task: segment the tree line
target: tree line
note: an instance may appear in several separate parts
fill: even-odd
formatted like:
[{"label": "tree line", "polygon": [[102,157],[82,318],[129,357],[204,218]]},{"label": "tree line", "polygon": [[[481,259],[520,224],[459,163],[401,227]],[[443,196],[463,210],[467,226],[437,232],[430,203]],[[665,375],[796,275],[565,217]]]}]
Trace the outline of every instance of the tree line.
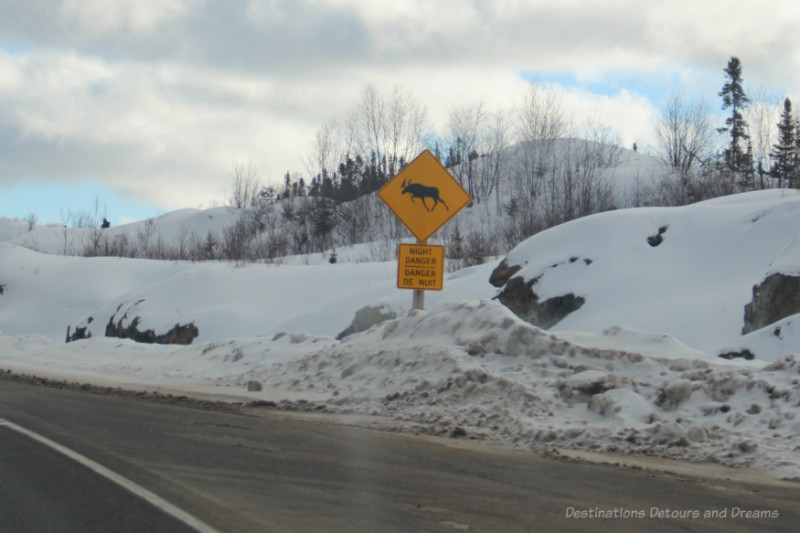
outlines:
[{"label": "tree line", "polygon": [[[396,242],[407,236],[403,227],[376,197],[375,192],[425,148],[431,149],[473,198],[474,223],[458,222],[445,226],[436,237],[447,246],[453,266],[470,265],[505,252],[530,235],[566,221],[610,209],[640,205],[680,205],[732,193],[771,187],[800,187],[800,122],[793,112],[791,101],[786,98],[778,121],[776,107],[764,97],[751,98],[744,89],[742,63],[732,56],[723,70],[723,85],[718,94],[726,120],[717,126],[709,104],[702,99],[689,99],[677,90],[666,97],[653,124],[654,141],[650,151],[664,163],[660,175],[647,177],[634,198],[616,198],[610,173],[621,165],[623,151],[617,134],[606,125],[576,118],[566,106],[563,91],[531,81],[514,109],[490,111],[484,102],[451,108],[443,132],[433,133],[426,110],[408,90],[398,86],[385,94],[369,84],[348,116],[317,129],[311,152],[305,159],[307,175],[299,177],[286,173],[280,186],[263,185],[259,171],[251,164],[233,163],[228,204],[241,212],[237,222],[221,235],[187,236],[185,246],[169,245],[140,235],[129,246],[138,255],[198,260],[273,261],[287,255],[325,253],[335,261],[337,247],[370,242],[371,260],[392,259]],[[124,246],[102,246],[93,238],[88,250],[93,256],[107,249],[124,256]]]},{"label": "tree line", "polygon": [[715,128],[708,104],[702,99],[690,101],[677,92],[668,96],[654,125],[657,152],[670,172],[662,182],[660,201],[666,205],[677,205],[694,202],[712,197],[752,190],[779,187],[800,187],[800,119],[793,113],[791,99],[785,97],[781,114],[777,118],[778,102],[763,91],[752,99],[745,89],[743,78],[743,66],[738,57],[731,57],[723,71],[723,85],[718,93],[725,116],[724,124]]}]

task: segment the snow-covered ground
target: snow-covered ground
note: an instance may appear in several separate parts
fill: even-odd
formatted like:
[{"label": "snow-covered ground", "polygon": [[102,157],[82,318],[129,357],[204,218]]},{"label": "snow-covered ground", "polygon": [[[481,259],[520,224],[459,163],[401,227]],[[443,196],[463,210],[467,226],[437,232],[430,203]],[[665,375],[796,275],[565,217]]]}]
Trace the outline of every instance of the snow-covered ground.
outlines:
[{"label": "snow-covered ground", "polygon": [[[771,272],[796,273],[800,268],[796,231],[800,224],[800,196],[793,192],[767,191],[731,197],[682,208],[623,210],[572,222],[531,238],[509,254],[509,259],[525,265],[519,275],[542,276],[534,287],[542,297],[557,295],[565,286],[585,297],[587,303],[548,333],[522,321],[493,299],[497,291],[487,280],[499,261],[448,274],[444,291],[426,293],[426,311],[410,311],[411,293],[395,289],[395,263],[246,265],[68,257],[38,253],[16,244],[0,244],[0,331],[0,368],[98,384],[236,395],[251,399],[302,398],[325,404],[331,411],[380,416],[386,423],[449,435],[458,426],[468,434],[533,450],[556,447],[622,454],[639,454],[756,467],[778,478],[800,478],[800,424],[795,409],[800,400],[800,362],[796,316],[782,320],[780,338],[771,333],[775,326],[741,337],[743,310],[753,286]],[[142,325],[160,331],[179,323],[195,322],[200,336],[189,346],[146,345],[102,336],[107,321],[120,306],[142,315]],[[334,337],[348,326],[357,310],[367,305],[383,305],[400,316],[338,342]],[[726,346],[750,346],[761,360],[722,360],[715,355]],[[66,327],[80,324],[90,326],[93,338],[65,344]],[[663,243],[654,248],[645,239],[666,225]],[[246,392],[250,381],[263,382],[262,392]]]}]

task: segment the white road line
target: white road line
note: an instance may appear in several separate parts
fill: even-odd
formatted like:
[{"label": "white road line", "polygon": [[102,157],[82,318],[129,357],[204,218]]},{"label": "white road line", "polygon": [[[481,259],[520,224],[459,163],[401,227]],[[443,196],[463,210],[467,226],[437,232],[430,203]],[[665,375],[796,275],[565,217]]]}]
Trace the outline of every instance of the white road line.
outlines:
[{"label": "white road line", "polygon": [[219,531],[153,493],[145,488],[90,459],[45,437],[7,420],[0,418],[0,425],[15,431],[43,444],[79,463],[155,506],[200,533],[220,533]]}]

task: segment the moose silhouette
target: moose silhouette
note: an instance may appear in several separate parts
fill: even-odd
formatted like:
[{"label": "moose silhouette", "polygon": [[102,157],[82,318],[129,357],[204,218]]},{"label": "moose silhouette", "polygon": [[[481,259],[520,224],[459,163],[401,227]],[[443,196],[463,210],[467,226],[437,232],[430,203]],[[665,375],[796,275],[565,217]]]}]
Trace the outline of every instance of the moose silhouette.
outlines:
[{"label": "moose silhouette", "polygon": [[[439,189],[435,187],[431,187],[416,183],[411,183],[410,179],[407,181],[403,180],[402,185],[403,189],[401,194],[411,194],[410,198],[413,204],[415,198],[420,198],[424,207],[430,212],[441,202],[449,212],[449,208],[444,200],[441,199],[439,195]],[[426,198],[432,198],[434,202],[432,207],[427,207]]]}]

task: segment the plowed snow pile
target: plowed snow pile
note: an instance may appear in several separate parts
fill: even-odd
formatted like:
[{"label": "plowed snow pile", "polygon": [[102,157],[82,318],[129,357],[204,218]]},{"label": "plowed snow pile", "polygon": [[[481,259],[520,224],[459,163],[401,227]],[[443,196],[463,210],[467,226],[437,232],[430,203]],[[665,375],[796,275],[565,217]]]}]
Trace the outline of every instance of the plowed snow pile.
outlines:
[{"label": "plowed snow pile", "polygon": [[[584,347],[525,323],[500,304],[490,301],[453,302],[431,310],[413,312],[341,341],[304,334],[278,334],[272,339],[252,339],[183,346],[149,346],[118,339],[97,338],[65,345],[42,338],[0,336],[5,366],[24,370],[27,361],[56,375],[129,384],[141,383],[243,394],[251,399],[304,398],[326,405],[332,412],[387,416],[402,426],[433,434],[463,434],[532,450],[543,450],[555,447],[621,454],[640,454],[697,461],[709,461],[735,467],[754,466],[781,478],[800,478],[800,422],[795,415],[800,399],[800,357],[791,355],[770,364],[756,361],[728,361],[710,356],[701,357],[669,337],[615,328],[605,334],[669,356],[657,357],[635,352]],[[265,392],[244,393],[248,381],[262,380]]]},{"label": "plowed snow pile", "polygon": [[443,434],[460,427],[469,435],[480,435],[534,450],[555,446],[604,452],[645,454],[698,461],[712,461],[731,466],[758,466],[782,477],[800,477],[800,460],[795,449],[800,443],[800,421],[795,418],[799,399],[800,357],[789,355],[772,364],[730,362],[715,358],[657,358],[636,353],[580,347],[521,321],[499,304],[484,301],[455,303],[430,311],[418,311],[302,358],[255,372],[270,387],[318,393],[329,397],[328,404],[338,411],[377,414],[424,425]]}]

